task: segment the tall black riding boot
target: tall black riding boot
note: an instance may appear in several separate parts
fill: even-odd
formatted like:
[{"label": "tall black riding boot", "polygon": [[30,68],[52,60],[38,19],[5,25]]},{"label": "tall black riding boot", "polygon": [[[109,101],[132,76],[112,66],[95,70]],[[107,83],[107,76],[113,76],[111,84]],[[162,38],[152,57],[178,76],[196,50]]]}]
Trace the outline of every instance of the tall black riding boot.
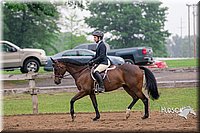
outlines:
[{"label": "tall black riding boot", "polygon": [[105,91],[105,87],[104,86],[102,77],[98,71],[97,71],[93,74],[94,76],[94,77],[98,83],[99,85],[98,91],[100,92],[100,93]]}]

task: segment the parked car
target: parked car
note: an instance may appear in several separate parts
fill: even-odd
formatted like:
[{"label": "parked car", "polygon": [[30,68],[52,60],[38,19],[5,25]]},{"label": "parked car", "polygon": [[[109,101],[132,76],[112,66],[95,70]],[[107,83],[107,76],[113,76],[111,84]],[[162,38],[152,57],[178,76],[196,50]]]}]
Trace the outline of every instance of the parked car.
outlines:
[{"label": "parked car", "polygon": [[114,49],[109,51],[108,54],[109,55],[122,57],[125,61],[127,63],[139,65],[149,65],[153,63],[153,51],[151,47],[130,47],[132,48],[128,48]]},{"label": "parked car", "polygon": [[[89,61],[95,54],[96,53],[90,50],[84,49],[73,49],[71,50],[66,50],[62,52],[58,53],[54,55],[53,56],[49,56],[47,60],[47,64],[44,66],[44,70],[47,71],[53,71],[52,62],[50,58],[51,57],[54,59],[64,58],[68,58],[76,60],[80,62],[85,63],[89,62]],[[120,57],[110,56],[108,56],[110,60],[111,60],[113,64],[120,65],[124,63],[124,59]]]},{"label": "parked car", "polygon": [[[149,65],[153,63],[154,62],[153,57],[153,51],[151,47],[136,47],[126,48],[114,49],[110,49],[110,47],[106,42],[106,46],[108,50],[108,55],[113,56],[115,56],[122,57],[125,61],[127,63],[139,65]],[[85,44],[81,44],[75,47],[74,49],[88,49],[94,51],[96,50],[96,43],[89,43]]]},{"label": "parked car", "polygon": [[22,49],[14,44],[8,41],[0,41],[1,49],[1,54],[3,59],[1,63],[2,63],[2,69],[7,70],[13,70],[17,68],[20,68],[21,72],[24,73],[28,73],[29,71],[38,72],[40,66],[44,66],[47,62],[47,57],[45,51],[41,49],[31,49],[26,48]]},{"label": "parked car", "polygon": [[[94,51],[96,51],[96,45],[97,47],[96,43],[84,43],[86,44],[81,44],[73,48],[74,49],[86,49]],[[106,46],[108,51],[110,50],[110,48],[109,44],[105,43]]]}]

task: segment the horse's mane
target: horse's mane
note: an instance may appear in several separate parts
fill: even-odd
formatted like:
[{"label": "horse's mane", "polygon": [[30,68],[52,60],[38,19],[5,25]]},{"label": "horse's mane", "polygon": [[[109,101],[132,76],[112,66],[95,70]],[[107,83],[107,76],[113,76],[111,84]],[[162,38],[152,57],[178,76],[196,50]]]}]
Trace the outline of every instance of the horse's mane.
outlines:
[{"label": "horse's mane", "polygon": [[58,62],[62,62],[71,64],[79,66],[83,66],[87,64],[86,62],[84,63],[73,59],[67,58],[61,58],[57,59]]}]

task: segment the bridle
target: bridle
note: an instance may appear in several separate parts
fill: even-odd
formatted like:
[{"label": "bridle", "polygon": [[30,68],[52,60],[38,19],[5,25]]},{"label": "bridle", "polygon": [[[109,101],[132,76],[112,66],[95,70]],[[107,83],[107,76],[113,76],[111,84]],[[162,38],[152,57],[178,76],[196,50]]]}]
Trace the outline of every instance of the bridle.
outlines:
[{"label": "bridle", "polygon": [[59,74],[61,75],[54,75],[54,76],[59,78],[60,79],[67,79],[67,75],[68,76],[71,74],[63,75]]},{"label": "bridle", "polygon": [[[54,76],[59,78],[60,80],[63,79],[67,79],[67,76],[73,75],[81,72],[86,70],[89,66],[87,64],[87,66],[80,70],[76,72],[69,74],[71,73],[64,75],[60,74],[58,75],[54,75]],[[63,68],[59,67],[57,68],[61,69]]]}]

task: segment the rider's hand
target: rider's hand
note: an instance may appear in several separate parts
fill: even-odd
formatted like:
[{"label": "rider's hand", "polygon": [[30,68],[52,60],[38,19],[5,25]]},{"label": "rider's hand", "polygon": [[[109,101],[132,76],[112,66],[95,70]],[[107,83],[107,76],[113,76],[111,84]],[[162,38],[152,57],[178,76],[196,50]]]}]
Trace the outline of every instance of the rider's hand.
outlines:
[{"label": "rider's hand", "polygon": [[88,62],[89,66],[92,66],[94,62],[92,61],[94,60],[92,60]]}]

